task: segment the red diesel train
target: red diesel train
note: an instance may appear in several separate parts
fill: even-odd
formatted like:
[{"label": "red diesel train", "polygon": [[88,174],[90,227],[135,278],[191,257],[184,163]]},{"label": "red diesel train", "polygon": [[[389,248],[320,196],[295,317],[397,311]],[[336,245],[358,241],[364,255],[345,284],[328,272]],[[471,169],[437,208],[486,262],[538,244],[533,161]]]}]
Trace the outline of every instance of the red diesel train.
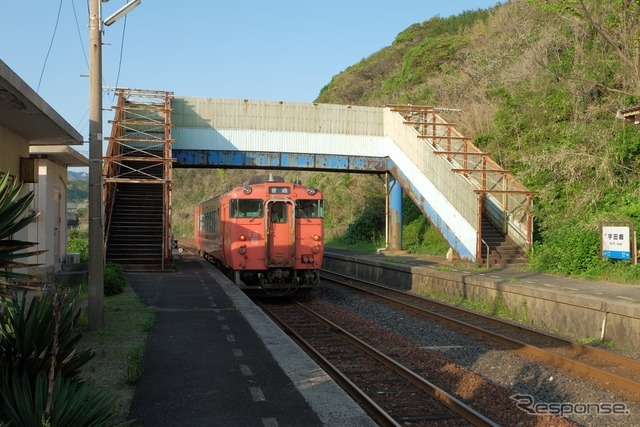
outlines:
[{"label": "red diesel train", "polygon": [[323,219],[324,207],[322,193],[314,188],[295,183],[286,183],[283,178],[271,174],[253,177],[242,186],[202,203],[195,208],[195,239],[198,252],[222,271],[238,286],[245,291],[255,290],[280,295],[314,287],[319,283],[319,272],[323,256]]}]

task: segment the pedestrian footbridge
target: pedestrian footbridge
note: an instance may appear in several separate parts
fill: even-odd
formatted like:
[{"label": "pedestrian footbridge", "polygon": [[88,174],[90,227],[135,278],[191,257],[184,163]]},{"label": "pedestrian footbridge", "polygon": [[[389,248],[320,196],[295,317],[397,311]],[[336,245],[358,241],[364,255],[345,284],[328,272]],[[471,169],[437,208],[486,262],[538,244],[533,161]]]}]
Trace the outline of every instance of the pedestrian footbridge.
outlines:
[{"label": "pedestrian footbridge", "polygon": [[[125,263],[165,263],[170,253],[171,168],[175,167],[220,168],[299,169],[385,174],[389,197],[389,249],[401,249],[401,192],[407,193],[442,234],[460,257],[477,262],[492,263],[513,261],[521,257],[531,244],[532,224],[530,211],[532,194],[507,171],[503,169],[440,116],[441,110],[431,107],[404,105],[389,105],[381,108],[311,103],[182,97],[175,97],[169,92],[117,89],[118,98],[104,170],[105,237],[108,260]],[[155,240],[145,241],[152,235],[156,235]]]}]

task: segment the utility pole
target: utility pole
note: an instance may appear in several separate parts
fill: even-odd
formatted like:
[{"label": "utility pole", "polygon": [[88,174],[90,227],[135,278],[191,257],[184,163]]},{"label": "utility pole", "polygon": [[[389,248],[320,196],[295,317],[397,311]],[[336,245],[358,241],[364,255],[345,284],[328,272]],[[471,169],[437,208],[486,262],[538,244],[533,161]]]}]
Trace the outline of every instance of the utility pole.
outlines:
[{"label": "utility pole", "polygon": [[102,143],[103,139],[102,130],[103,126],[102,119],[102,31],[101,0],[89,0],[89,31],[90,79],[89,102],[90,106],[89,115],[89,153],[90,157],[89,170],[89,287],[88,306],[89,328],[93,330],[104,328],[104,237],[102,207]]}]

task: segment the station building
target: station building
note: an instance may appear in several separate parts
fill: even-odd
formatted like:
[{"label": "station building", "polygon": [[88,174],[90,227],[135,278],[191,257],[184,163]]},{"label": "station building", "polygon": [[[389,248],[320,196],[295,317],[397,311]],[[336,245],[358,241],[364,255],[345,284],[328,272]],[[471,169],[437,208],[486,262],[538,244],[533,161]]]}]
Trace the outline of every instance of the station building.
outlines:
[{"label": "station building", "polygon": [[0,59],[0,174],[9,173],[12,179],[23,182],[23,194],[33,190],[36,196],[30,208],[41,214],[36,221],[12,237],[15,239],[38,243],[37,250],[47,250],[43,254],[18,261],[39,264],[39,267],[31,267],[28,272],[37,276],[44,281],[51,281],[65,259],[67,234],[66,219],[68,167],[84,167],[89,165],[88,159],[72,147],[83,144],[83,138],[70,124],[30,87],[10,68]]}]

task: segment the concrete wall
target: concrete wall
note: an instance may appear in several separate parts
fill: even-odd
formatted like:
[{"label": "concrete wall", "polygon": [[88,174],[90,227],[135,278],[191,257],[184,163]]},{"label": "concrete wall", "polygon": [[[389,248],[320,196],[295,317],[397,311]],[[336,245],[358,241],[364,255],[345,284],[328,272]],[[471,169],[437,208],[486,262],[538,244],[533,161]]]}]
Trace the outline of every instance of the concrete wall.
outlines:
[{"label": "concrete wall", "polygon": [[431,268],[419,267],[353,257],[348,255],[324,253],[323,268],[378,283],[395,284],[398,289],[416,292],[421,291],[445,297],[499,303],[512,312],[524,314],[533,325],[543,327],[579,338],[601,338],[603,324],[605,329],[604,338],[622,347],[636,350],[640,349],[640,335],[629,332],[640,330],[640,307],[631,303],[606,301],[601,298],[562,293],[513,283],[454,272],[440,271]]},{"label": "concrete wall", "polygon": [[40,213],[36,221],[27,227],[29,240],[38,243],[37,250],[47,250],[42,254],[29,258],[28,262],[42,265],[30,268],[29,273],[41,276],[45,279],[52,279],[54,271],[60,268],[60,265],[66,254],[66,240],[67,236],[66,225],[67,179],[67,168],[57,163],[47,159],[40,159],[38,169],[39,183],[28,185],[37,192],[31,208]]},{"label": "concrete wall", "polygon": [[19,179],[20,165],[20,157],[29,158],[29,145],[28,141],[7,129],[1,126],[0,127],[0,147],[2,147],[2,155],[0,155],[0,171],[6,173],[8,170],[10,174]]}]

